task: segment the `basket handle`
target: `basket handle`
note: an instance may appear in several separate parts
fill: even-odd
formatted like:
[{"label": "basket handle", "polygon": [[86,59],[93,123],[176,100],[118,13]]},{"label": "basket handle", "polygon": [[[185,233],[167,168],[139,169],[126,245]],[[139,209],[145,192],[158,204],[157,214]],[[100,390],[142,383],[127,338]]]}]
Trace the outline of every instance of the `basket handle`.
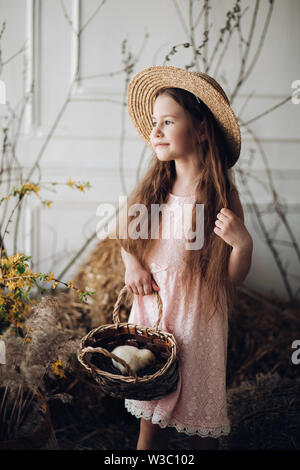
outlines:
[{"label": "basket handle", "polygon": [[110,352],[103,348],[99,347],[93,347],[89,346],[83,349],[82,349],[79,355],[79,358],[84,365],[84,359],[85,358],[85,361],[90,367],[86,367],[91,371],[96,369],[98,369],[95,365],[91,363],[90,359],[87,356],[86,358],[84,357],[89,353],[93,353],[97,352],[102,354],[114,360],[124,366],[128,375],[134,377],[136,383],[138,381],[138,377],[136,373],[131,368],[127,362],[120,358],[116,355]]},{"label": "basket handle", "polygon": [[[118,298],[115,304],[113,312],[113,321],[116,325],[120,323],[119,315],[119,311],[122,300],[122,296],[126,293],[130,292],[127,286],[125,285],[121,290],[118,296]],[[158,319],[155,324],[154,327],[157,331],[162,315],[162,302],[160,296],[158,292],[155,292],[157,298],[158,308]]]}]

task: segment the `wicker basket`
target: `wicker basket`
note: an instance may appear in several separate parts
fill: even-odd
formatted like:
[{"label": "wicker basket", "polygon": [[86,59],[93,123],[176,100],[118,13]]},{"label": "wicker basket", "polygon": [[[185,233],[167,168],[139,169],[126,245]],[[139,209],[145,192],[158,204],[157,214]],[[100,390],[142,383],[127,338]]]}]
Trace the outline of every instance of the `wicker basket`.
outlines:
[{"label": "wicker basket", "polygon": [[[176,389],[179,375],[178,370],[177,345],[174,336],[167,332],[158,329],[162,313],[162,304],[159,294],[155,293],[158,303],[158,319],[154,327],[149,327],[119,322],[119,310],[123,294],[129,292],[126,285],[120,291],[113,313],[113,324],[106,324],[91,330],[81,341],[78,353],[78,360],[92,376],[104,393],[116,398],[127,398],[141,400],[152,400],[160,398],[170,393]],[[116,347],[124,344],[149,349],[154,353],[156,359],[155,363],[135,373],[125,361],[110,352]],[[113,366],[111,358],[124,366],[128,375],[123,375]]]}]

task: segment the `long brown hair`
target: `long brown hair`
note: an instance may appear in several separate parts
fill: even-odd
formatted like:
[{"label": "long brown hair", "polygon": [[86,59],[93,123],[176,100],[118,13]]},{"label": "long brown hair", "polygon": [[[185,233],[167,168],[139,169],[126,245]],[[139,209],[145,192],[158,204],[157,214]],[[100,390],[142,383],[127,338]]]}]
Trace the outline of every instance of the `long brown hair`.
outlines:
[{"label": "long brown hair", "polygon": [[[235,295],[235,289],[228,275],[228,265],[230,253],[232,248],[213,231],[217,214],[223,207],[230,208],[230,190],[234,185],[228,170],[228,147],[211,111],[202,101],[198,101],[194,95],[185,90],[177,88],[163,88],[157,93],[155,98],[162,94],[167,94],[183,107],[190,119],[191,125],[191,137],[199,157],[200,171],[195,192],[195,203],[204,204],[204,243],[202,248],[198,250],[185,250],[182,280],[185,291],[185,312],[188,309],[189,289],[192,276],[199,275],[206,288],[206,296],[201,289],[199,304],[204,302],[204,313],[211,318],[219,305],[223,305],[222,300],[225,294],[228,310],[232,308]],[[174,160],[165,162],[159,160],[154,151],[146,173],[128,198],[128,207],[133,204],[138,203],[146,206],[150,215],[151,211],[151,204],[165,204],[169,192],[171,192],[176,176],[176,169]],[[151,240],[151,220],[149,223],[147,218],[148,238],[133,239],[129,236],[125,239],[118,238],[121,246],[128,252],[134,255],[145,269],[149,270],[147,256],[155,240]],[[206,139],[203,143],[200,139],[199,124],[203,122]],[[192,228],[195,232],[196,222],[196,210],[193,206]],[[127,215],[127,227],[135,217]],[[119,225],[116,230],[119,236]]]}]

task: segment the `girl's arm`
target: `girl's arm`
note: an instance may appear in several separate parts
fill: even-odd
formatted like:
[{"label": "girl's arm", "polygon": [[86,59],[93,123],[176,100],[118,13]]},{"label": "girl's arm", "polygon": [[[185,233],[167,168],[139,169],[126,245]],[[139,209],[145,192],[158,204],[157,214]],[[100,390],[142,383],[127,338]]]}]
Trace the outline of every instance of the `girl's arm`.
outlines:
[{"label": "girl's arm", "polygon": [[246,278],[251,266],[252,255],[253,249],[253,242],[251,237],[251,241],[248,242],[248,245],[243,248],[233,248],[230,255],[228,267],[229,276],[234,284],[237,285],[241,284]]},{"label": "girl's arm", "polygon": [[121,248],[121,256],[125,266],[126,268],[128,265],[134,263],[132,264],[138,263],[138,262],[137,258],[133,255],[129,253],[122,247]]},{"label": "girl's arm", "polygon": [[129,253],[121,247],[121,256],[123,260],[125,267],[125,283],[131,293],[138,295],[145,295],[152,294],[154,289],[155,292],[160,289],[152,277],[151,273],[150,273],[143,268],[137,258],[133,255]]},{"label": "girl's arm", "polygon": [[[230,278],[234,284],[238,285],[242,283],[246,278],[251,266],[252,255],[253,249],[253,241],[251,236],[245,227],[246,232],[243,237],[243,244],[241,244],[234,246],[230,255],[228,269]],[[244,225],[244,214],[241,202],[237,190],[233,190],[231,193],[231,207],[234,214],[239,217]]]},{"label": "girl's arm", "polygon": [[251,236],[244,224],[244,214],[237,189],[231,192],[231,209],[223,208],[217,216],[216,225],[214,232],[224,240],[224,241],[232,246],[232,250],[229,258],[228,269],[229,275],[233,283],[237,285],[242,283],[245,279],[250,269],[253,249],[253,241]]}]

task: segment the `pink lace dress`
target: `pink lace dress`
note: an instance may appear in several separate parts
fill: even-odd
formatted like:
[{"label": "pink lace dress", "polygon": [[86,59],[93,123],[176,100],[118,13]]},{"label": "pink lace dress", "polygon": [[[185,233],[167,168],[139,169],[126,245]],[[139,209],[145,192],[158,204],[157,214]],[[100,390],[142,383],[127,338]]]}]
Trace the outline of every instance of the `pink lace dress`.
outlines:
[{"label": "pink lace dress", "polygon": [[[176,231],[176,225],[180,224],[175,216],[170,218],[175,225],[175,230],[170,229],[171,239],[159,238],[149,256],[150,269],[154,279],[160,288],[159,292],[162,300],[162,318],[159,328],[171,332],[175,337],[178,344],[179,368],[180,377],[177,390],[158,400],[144,401],[125,399],[125,406],[128,411],[138,418],[142,417],[163,428],[168,426],[175,427],[178,431],[191,435],[208,436],[217,438],[230,433],[230,423],[227,413],[226,378],[227,344],[228,323],[226,303],[223,295],[223,309],[216,312],[210,321],[205,320],[202,310],[203,306],[197,300],[196,291],[201,288],[201,298],[205,297],[205,285],[196,276],[190,290],[188,311],[184,311],[183,289],[181,279],[183,268],[183,257],[186,240],[183,233],[182,238],[172,236]],[[129,322],[142,325],[153,326],[158,317],[157,299],[155,294],[141,296],[135,295],[129,318]],[[170,193],[166,203],[169,208],[175,205],[189,204],[191,208],[194,201],[194,196],[176,196]]]}]

